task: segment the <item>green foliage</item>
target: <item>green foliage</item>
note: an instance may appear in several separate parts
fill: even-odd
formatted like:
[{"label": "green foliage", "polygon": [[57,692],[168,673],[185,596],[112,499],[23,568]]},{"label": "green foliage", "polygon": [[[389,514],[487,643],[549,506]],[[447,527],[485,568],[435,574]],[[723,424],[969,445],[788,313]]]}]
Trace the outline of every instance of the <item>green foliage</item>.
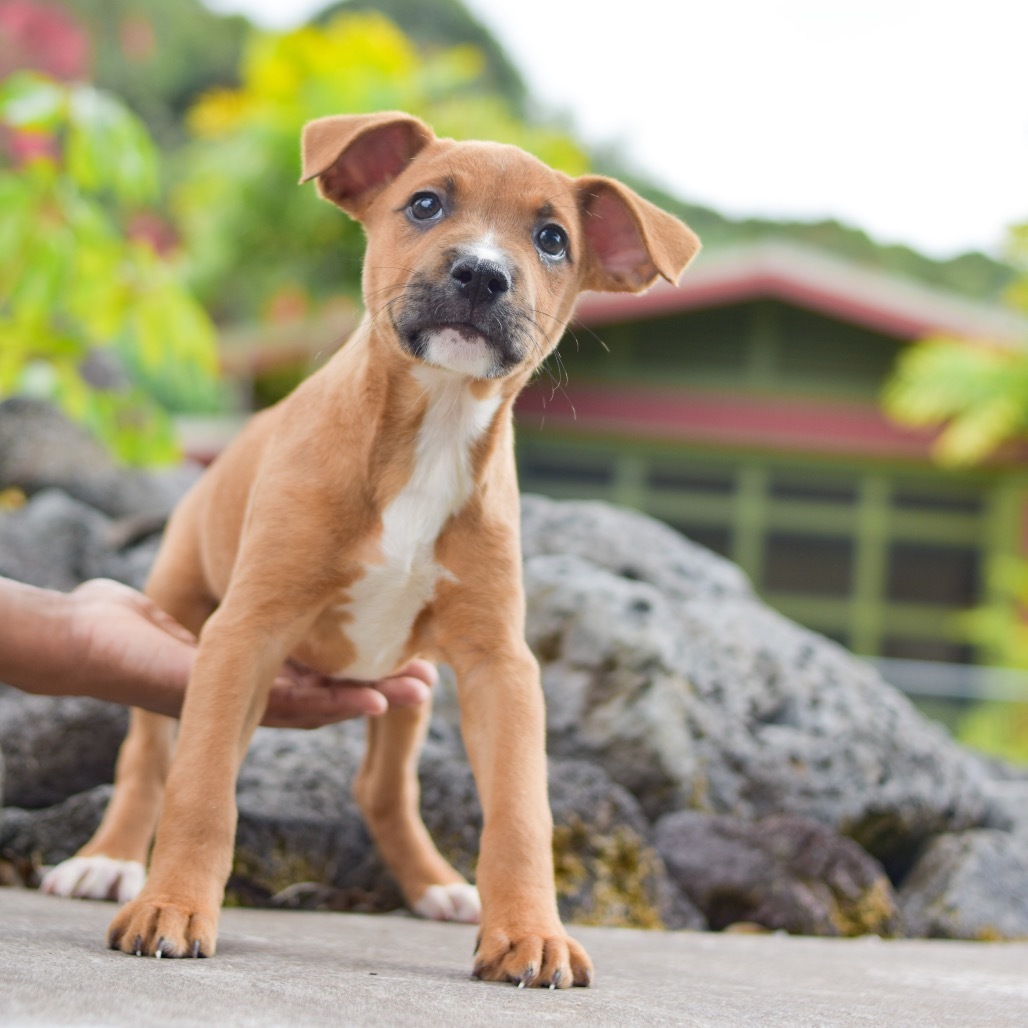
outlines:
[{"label": "green foliage", "polygon": [[[905,350],[883,395],[886,412],[900,423],[915,427],[943,427],[934,448],[940,462],[954,466],[981,462],[1008,441],[1022,439],[1028,432],[1028,338],[1019,346],[980,341],[934,337],[917,343]],[[1008,247],[1014,269],[1019,265],[1023,273],[1006,287],[1007,300],[1016,308],[1028,314],[1028,224],[1012,228]]]},{"label": "green foliage", "polygon": [[0,85],[0,131],[6,132],[12,157],[0,164],[0,397],[24,392],[50,398],[108,442],[122,459],[137,463],[171,459],[177,454],[168,418],[154,401],[152,385],[159,382],[167,395],[172,381],[188,396],[194,383],[210,390],[216,363],[213,330],[205,313],[181,285],[176,269],[145,240],[126,236],[124,227],[143,204],[157,199],[159,158],[142,124],[111,96],[87,86],[66,86],[31,73],[17,73]]},{"label": "green foliage", "polygon": [[[1004,444],[1023,442],[1028,434],[1028,339],[1020,346],[935,337],[912,345],[903,353],[883,395],[885,411],[901,423],[916,427],[941,429],[933,448],[939,462],[952,466],[978,463],[995,454]],[[1020,556],[994,562],[987,570],[993,603],[970,614],[970,626],[976,640],[1004,664],[1028,668],[1028,563]],[[995,746],[985,744],[986,726],[992,733],[997,722],[989,704],[967,719],[960,733],[970,743],[996,752]],[[1028,272],[1028,224],[1011,230],[1010,253],[1014,264]],[[1008,299],[1028,313],[1028,273],[1009,286]],[[1011,718],[1006,734],[1024,750],[1027,726],[1024,719]]]},{"label": "green foliage", "polygon": [[957,733],[959,741],[970,747],[1017,764],[1028,765],[1028,703],[991,702],[979,704],[962,720]]},{"label": "green foliage", "polygon": [[886,412],[893,418],[912,427],[934,427],[945,424],[935,444],[934,453],[941,464],[964,465],[981,461],[1006,442],[1028,432],[1028,350],[956,339],[934,338],[912,345],[903,353],[883,395]]},{"label": "green foliage", "polygon": [[481,88],[482,56],[473,48],[461,45],[423,56],[393,23],[376,14],[348,14],[322,27],[309,26],[284,34],[254,34],[244,53],[240,89],[212,91],[192,109],[189,122],[197,138],[184,156],[174,203],[192,257],[191,280],[204,301],[220,320],[252,319],[266,313],[280,294],[306,292],[316,302],[341,293],[358,296],[363,239],[359,228],[341,214],[333,215],[310,187],[298,188],[300,132],[305,121],[328,114],[400,109],[422,117],[441,134],[513,142],[574,174],[584,170],[587,162],[575,144],[560,132],[524,125],[501,98]]},{"label": "green foliage", "polygon": [[218,15],[196,0],[63,0],[63,4],[88,31],[93,48],[92,79],[99,88],[116,93],[131,109],[143,119],[158,142],[165,146],[180,144],[186,141],[184,114],[199,94],[217,86],[236,85],[239,59],[249,24],[243,17]]},{"label": "green foliage", "polygon": [[523,114],[527,106],[527,89],[521,76],[493,35],[474,17],[460,0],[344,0],[326,7],[314,20],[316,24],[328,24],[339,14],[374,11],[390,19],[424,51],[461,45],[471,45],[485,58],[481,81],[484,88],[503,97],[514,111]]},{"label": "green foliage", "polygon": [[1023,557],[1011,555],[992,559],[986,571],[993,602],[988,606],[979,607],[965,616],[969,634],[990,652],[1000,655],[1002,663],[1010,666],[1028,668],[1028,562]]}]

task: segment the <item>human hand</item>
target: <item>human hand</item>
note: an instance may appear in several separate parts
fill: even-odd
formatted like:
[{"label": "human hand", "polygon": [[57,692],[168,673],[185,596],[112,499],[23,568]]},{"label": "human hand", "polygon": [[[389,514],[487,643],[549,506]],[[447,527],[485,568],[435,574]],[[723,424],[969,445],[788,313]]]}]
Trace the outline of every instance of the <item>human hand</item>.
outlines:
[{"label": "human hand", "polygon": [[434,664],[416,658],[394,676],[372,683],[329,678],[291,663],[285,664],[273,685],[262,722],[264,726],[312,729],[342,720],[362,716],[379,716],[392,707],[408,707],[420,705],[429,698],[431,688],[439,678]]},{"label": "human hand", "polygon": [[[196,653],[196,638],[148,598],[127,585],[98,578],[82,584],[70,594],[72,625],[68,680],[59,687],[62,694],[82,694],[133,705],[178,717]],[[438,677],[435,667],[425,660],[414,660],[395,675],[375,684],[332,679],[289,662],[283,666],[272,687],[262,724],[275,727],[314,728],[354,717],[383,715],[390,706],[414,706],[426,701]]]}]

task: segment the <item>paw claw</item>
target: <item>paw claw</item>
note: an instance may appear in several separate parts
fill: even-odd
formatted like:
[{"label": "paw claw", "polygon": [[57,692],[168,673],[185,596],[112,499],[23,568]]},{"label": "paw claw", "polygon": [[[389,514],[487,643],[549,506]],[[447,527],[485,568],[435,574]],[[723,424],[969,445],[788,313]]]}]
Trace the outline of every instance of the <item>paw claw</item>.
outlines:
[{"label": "paw claw", "polygon": [[564,934],[559,928],[555,931],[516,933],[485,931],[480,951],[471,975],[477,979],[512,983],[519,989],[533,987],[555,989],[567,988],[570,984],[587,985],[591,982],[592,967],[588,957],[579,944]]},{"label": "paw claw", "polygon": [[128,904],[117,913],[109,929],[108,940],[110,946],[138,956],[149,955],[159,959],[176,957],[210,955],[215,951],[216,942],[217,910],[211,916],[194,906],[161,899],[153,901],[141,899]]}]

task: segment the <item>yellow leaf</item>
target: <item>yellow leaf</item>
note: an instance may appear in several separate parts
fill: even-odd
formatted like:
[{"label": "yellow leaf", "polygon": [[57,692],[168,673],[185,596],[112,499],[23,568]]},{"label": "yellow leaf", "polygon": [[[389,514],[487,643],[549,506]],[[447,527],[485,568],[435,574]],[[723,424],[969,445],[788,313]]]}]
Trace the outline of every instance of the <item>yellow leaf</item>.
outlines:
[{"label": "yellow leaf", "polygon": [[189,111],[187,117],[187,126],[197,136],[216,139],[238,128],[243,122],[252,105],[249,99],[242,91],[220,88],[205,92]]}]

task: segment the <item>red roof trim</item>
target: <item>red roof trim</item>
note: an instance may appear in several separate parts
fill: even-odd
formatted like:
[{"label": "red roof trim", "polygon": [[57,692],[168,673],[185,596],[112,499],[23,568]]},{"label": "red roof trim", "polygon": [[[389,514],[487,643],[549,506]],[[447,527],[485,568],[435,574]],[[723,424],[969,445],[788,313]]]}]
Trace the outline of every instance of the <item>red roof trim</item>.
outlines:
[{"label": "red roof trim", "polygon": [[586,435],[604,432],[618,435],[817,454],[875,458],[899,458],[928,462],[934,433],[905,430],[888,421],[873,404],[850,401],[829,402],[716,394],[684,389],[669,391],[579,384],[569,398],[553,398],[545,386],[535,386],[522,393],[516,408],[523,424],[539,415],[548,427],[555,426]]},{"label": "red roof trim", "polygon": [[770,298],[807,308],[902,339],[913,339],[937,333],[999,341],[1020,341],[1028,336],[1028,323],[1000,308],[975,303],[892,276],[791,245],[763,244],[742,250],[716,252],[701,259],[695,268],[687,271],[679,288],[662,281],[644,295],[587,293],[578,306],[577,321],[592,327]]}]

